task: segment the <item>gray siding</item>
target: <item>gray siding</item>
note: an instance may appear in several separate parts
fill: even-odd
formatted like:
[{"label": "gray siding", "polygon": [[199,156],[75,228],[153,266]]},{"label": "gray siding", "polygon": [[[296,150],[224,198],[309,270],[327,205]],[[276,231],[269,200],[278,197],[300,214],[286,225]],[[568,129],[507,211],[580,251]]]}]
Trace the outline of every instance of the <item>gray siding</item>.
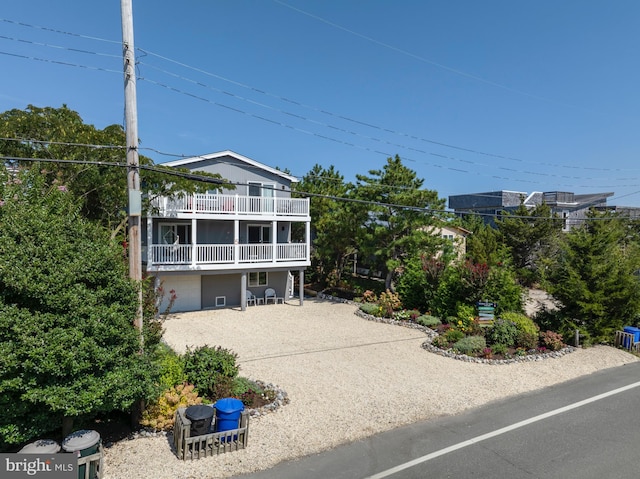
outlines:
[{"label": "gray siding", "polygon": [[[238,307],[241,303],[240,290],[241,292],[241,276],[238,272],[231,274],[215,274],[202,276],[201,290],[202,306],[203,309],[216,307],[216,297],[222,296],[226,296],[226,307]],[[278,297],[286,297],[286,291],[288,275],[288,271],[268,271],[268,283],[266,286],[254,287],[246,287],[259,297],[264,296],[265,289],[270,287],[275,289]]]},{"label": "gray siding", "polygon": [[[219,158],[204,160],[186,166],[192,171],[196,170],[219,174],[226,179],[231,179],[235,182],[242,184],[250,182],[257,182],[273,184],[275,189],[274,196],[284,198],[290,198],[290,181],[277,175],[246,164],[236,158],[229,156]],[[248,195],[248,188],[243,185],[238,185],[235,190],[229,191],[222,191],[222,193],[231,194]]]}]

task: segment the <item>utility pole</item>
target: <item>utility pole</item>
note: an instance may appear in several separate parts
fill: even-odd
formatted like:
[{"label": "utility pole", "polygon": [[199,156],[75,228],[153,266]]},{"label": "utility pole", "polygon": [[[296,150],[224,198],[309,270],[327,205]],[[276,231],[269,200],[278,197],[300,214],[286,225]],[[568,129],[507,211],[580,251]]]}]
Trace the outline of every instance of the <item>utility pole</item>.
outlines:
[{"label": "utility pole", "polygon": [[125,121],[127,161],[128,209],[128,237],[130,278],[135,281],[138,288],[138,308],[134,322],[135,327],[139,330],[141,349],[143,345],[142,273],[141,238],[141,200],[138,147],[137,108],[134,39],[132,0],[121,0],[122,37],[124,69],[125,107]]}]

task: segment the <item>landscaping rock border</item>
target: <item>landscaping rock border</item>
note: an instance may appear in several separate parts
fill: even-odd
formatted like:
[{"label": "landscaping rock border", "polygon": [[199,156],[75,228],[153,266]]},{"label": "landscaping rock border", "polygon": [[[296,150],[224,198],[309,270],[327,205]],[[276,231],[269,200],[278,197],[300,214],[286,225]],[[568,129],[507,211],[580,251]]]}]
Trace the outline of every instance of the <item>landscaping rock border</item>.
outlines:
[{"label": "landscaping rock border", "polygon": [[[430,328],[408,321],[401,321],[388,318],[383,318],[370,315],[358,308],[354,314],[367,320],[406,327],[422,331],[426,334],[428,339],[423,343],[421,347],[426,350],[444,357],[474,363],[497,365],[538,361],[549,359],[558,358],[575,351],[577,348],[572,346],[568,346],[560,350],[544,353],[528,354],[524,356],[518,356],[508,359],[491,359],[475,357],[456,353],[451,350],[444,350],[431,344],[434,338],[438,336],[438,333]],[[318,298],[355,305],[359,305],[360,303],[324,294],[319,292]]]}]

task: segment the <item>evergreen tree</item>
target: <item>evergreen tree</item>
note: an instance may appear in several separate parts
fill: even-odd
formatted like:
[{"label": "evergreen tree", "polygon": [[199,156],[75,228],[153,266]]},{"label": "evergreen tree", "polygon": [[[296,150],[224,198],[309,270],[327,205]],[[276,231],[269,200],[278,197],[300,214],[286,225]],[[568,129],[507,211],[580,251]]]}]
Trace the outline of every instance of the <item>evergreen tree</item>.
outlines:
[{"label": "evergreen tree", "polygon": [[595,341],[610,341],[615,330],[621,329],[624,324],[634,323],[640,309],[640,282],[638,278],[640,267],[640,248],[637,236],[624,219],[607,214],[600,214],[592,212],[583,226],[575,228],[566,234],[560,244],[560,250],[546,276],[547,290],[559,301],[562,333],[573,334],[575,328],[579,328],[582,334],[589,336]]},{"label": "evergreen tree", "polygon": [[388,158],[383,170],[369,170],[369,176],[357,174],[356,198],[369,202],[369,215],[365,223],[360,244],[366,260],[373,263],[385,273],[385,288],[393,290],[392,279],[410,257],[423,255],[435,256],[444,244],[436,229],[442,222],[445,200],[439,198],[435,190],[422,189],[424,180],[418,178],[415,172],[403,165],[400,158],[397,154],[394,158]]},{"label": "evergreen tree", "polygon": [[545,202],[530,210],[523,203],[512,213],[504,212],[502,216],[495,221],[504,243],[509,250],[513,264],[519,277],[524,283],[531,284],[539,280],[538,267],[541,259],[547,257],[562,230],[561,222],[552,214],[551,209]]},{"label": "evergreen tree", "polygon": [[334,285],[339,282],[345,269],[348,259],[358,252],[357,232],[366,218],[366,208],[361,204],[338,200],[337,198],[349,199],[352,194],[352,185],[344,183],[344,177],[332,166],[325,170],[317,163],[295,188],[301,194],[310,193],[310,211],[313,243],[312,262],[320,281],[326,284]]}]

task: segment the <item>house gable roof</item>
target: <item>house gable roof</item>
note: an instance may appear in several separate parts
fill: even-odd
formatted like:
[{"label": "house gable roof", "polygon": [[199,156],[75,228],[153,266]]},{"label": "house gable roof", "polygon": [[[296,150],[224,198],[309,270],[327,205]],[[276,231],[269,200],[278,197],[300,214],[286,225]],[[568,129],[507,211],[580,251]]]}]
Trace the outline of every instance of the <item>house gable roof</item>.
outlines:
[{"label": "house gable roof", "polygon": [[270,173],[281,177],[291,182],[298,182],[298,179],[281,171],[258,162],[247,157],[234,152],[230,150],[224,150],[224,151],[197,156],[163,163],[161,165],[172,167],[184,167],[191,168],[196,167],[197,163],[213,159],[219,159],[228,156],[247,164],[254,168],[258,168]]}]

